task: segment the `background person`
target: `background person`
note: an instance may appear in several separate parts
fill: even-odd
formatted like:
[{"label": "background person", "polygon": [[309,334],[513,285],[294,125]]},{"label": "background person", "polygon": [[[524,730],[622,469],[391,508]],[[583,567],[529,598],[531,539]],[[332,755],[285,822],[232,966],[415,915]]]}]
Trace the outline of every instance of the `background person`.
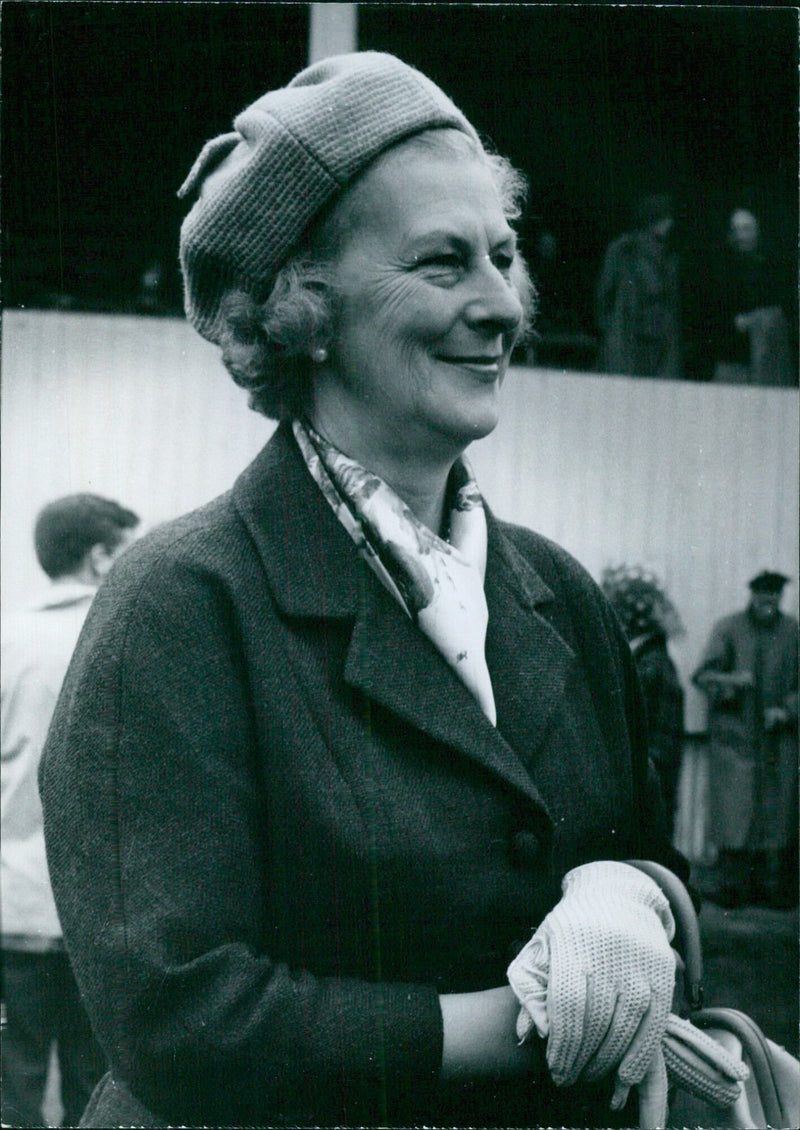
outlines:
[{"label": "background person", "polygon": [[671,837],[674,831],[678,781],[682,761],[684,734],[684,694],[677,671],[668,650],[668,640],[685,632],[679,616],[655,574],[638,567],[623,566],[604,570],[601,582],[604,593],[619,617],[634,656],[645,700],[648,726],[648,750],[660,782],[668,831]]},{"label": "background person", "polygon": [[3,1070],[2,1121],[5,1126],[45,1126],[42,1107],[52,1044],[57,1044],[65,1125],[76,1126],[93,1088],[104,1070],[104,1059],[94,1041],[64,947],[62,933],[48,877],[37,771],[50,720],[74,646],[95,592],[114,560],[129,542],[139,520],[133,512],[97,495],[76,493],[45,505],[35,522],[34,541],[38,561],[51,582],[47,592],[22,611],[3,617],[0,685],[2,760],[2,991],[7,1016],[2,1041]]},{"label": "background person", "polygon": [[787,576],[766,570],[749,581],[750,599],[747,609],[722,618],[715,626],[692,681],[708,696],[710,749],[709,837],[719,850],[717,885],[708,892],[708,897],[726,907],[762,902],[778,908],[797,904],[797,786],[798,622],[778,609]]},{"label": "background person", "polygon": [[712,333],[712,353],[715,360],[714,379],[725,382],[791,386],[797,384],[797,368],[790,337],[790,320],[794,326],[796,280],[789,267],[764,250],[759,219],[752,211],[738,207],[729,217],[726,243],[718,262],[712,296],[707,296],[705,305],[711,317]]},{"label": "background person", "polygon": [[[624,860],[648,855],[687,873],[650,805],[643,710],[629,647],[598,587],[562,549],[525,530],[497,521],[485,507],[462,452],[498,422],[500,387],[531,296],[512,225],[519,207],[520,179],[506,162],[487,153],[470,123],[430,80],[389,55],[365,53],[322,60],[238,115],[234,131],[206,145],[183,190],[200,194],[181,230],[187,316],[203,335],[222,346],[225,363],[259,410],[282,421],[276,434],[227,495],[142,540],[115,571],[92,608],[50,736],[41,774],[51,869],[71,954],[112,1069],[96,1091],[84,1124],[305,1125],[630,1125],[627,1092],[656,1065],[674,980],[670,914],[659,888]],[[550,1037],[518,1043],[518,1002],[505,970],[538,926],[550,937]]]},{"label": "background person", "polygon": [[599,360],[599,369],[605,373],[678,378],[683,375],[683,358],[678,255],[672,244],[674,217],[671,199],[666,193],[643,196],[635,210],[635,230],[624,233],[610,244],[605,254],[596,289],[597,320],[602,339]]}]

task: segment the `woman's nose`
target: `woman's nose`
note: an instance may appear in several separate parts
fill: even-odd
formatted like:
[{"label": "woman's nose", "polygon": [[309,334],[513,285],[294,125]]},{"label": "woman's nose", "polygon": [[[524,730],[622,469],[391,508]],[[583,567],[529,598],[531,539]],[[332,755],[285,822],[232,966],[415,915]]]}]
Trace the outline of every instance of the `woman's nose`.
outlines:
[{"label": "woman's nose", "polygon": [[474,295],[468,305],[467,314],[473,323],[485,325],[493,332],[505,333],[512,332],[522,323],[523,309],[519,294],[507,274],[502,271],[487,257],[482,263],[476,279]]}]

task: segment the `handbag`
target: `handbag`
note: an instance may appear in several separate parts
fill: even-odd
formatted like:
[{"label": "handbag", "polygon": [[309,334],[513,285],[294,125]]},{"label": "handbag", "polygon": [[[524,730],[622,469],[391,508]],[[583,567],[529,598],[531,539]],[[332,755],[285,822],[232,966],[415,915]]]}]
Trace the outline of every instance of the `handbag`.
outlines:
[{"label": "handbag", "polygon": [[676,946],[685,963],[684,983],[690,1021],[732,1054],[743,1059],[751,1073],[742,1088],[740,1096],[732,1107],[720,1108],[680,1092],[675,1094],[670,1105],[670,1126],[736,1127],[742,1130],[794,1129],[800,1126],[800,1061],[767,1037],[753,1019],[739,1010],[728,1007],[703,1007],[703,964],[700,928],[694,905],[686,888],[676,875],[660,864],[638,860],[629,862],[649,875],[657,883],[669,902],[676,925]]}]

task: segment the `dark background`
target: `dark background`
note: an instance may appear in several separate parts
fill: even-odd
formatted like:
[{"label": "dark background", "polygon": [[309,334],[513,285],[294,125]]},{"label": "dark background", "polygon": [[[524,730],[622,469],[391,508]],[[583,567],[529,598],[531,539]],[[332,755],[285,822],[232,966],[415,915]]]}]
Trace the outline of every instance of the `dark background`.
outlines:
[{"label": "dark background", "polygon": [[[627,226],[632,203],[642,191],[668,190],[678,206],[677,238],[696,277],[702,277],[704,255],[720,242],[729,210],[745,204],[761,217],[768,243],[796,254],[798,157],[797,16],[790,8],[739,7],[467,4],[360,4],[359,47],[392,51],[429,74],[530,178],[532,207],[521,232],[531,252],[540,226],[558,236],[562,279],[580,325],[592,330],[592,289],[605,244]],[[307,4],[170,3],[10,3],[2,7],[3,297],[6,305],[180,313],[177,232],[185,207],[174,196],[205,139],[230,129],[234,114],[266,90],[285,83],[306,63],[309,15]],[[161,284],[143,297],[141,273],[152,263],[161,263]]]}]

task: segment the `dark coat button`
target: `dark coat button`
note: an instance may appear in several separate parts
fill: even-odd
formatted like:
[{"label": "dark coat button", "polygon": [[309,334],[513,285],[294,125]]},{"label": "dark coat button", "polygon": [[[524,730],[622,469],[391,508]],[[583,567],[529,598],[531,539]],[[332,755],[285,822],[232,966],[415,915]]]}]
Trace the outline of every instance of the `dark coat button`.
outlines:
[{"label": "dark coat button", "polygon": [[514,860],[519,866],[525,866],[531,864],[540,854],[540,841],[534,833],[529,831],[520,831],[513,836],[512,845],[512,852]]}]

